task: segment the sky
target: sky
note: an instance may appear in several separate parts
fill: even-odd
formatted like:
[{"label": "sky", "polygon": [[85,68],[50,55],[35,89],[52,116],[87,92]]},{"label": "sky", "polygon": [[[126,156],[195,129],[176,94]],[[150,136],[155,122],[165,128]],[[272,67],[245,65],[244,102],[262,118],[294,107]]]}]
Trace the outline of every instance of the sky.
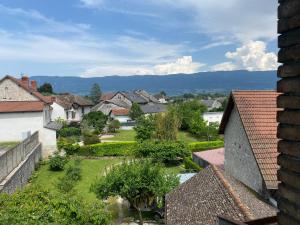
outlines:
[{"label": "sky", "polygon": [[277,0],[253,0],[249,1],[239,0],[114,0],[0,0],[0,77],[9,74],[14,75],[27,74],[31,76],[41,75],[56,76],[71,76],[92,77],[112,75],[161,75],[183,73],[190,74],[203,71],[222,71],[243,69],[252,71],[267,70],[275,70],[277,66],[277,41],[276,22]]}]

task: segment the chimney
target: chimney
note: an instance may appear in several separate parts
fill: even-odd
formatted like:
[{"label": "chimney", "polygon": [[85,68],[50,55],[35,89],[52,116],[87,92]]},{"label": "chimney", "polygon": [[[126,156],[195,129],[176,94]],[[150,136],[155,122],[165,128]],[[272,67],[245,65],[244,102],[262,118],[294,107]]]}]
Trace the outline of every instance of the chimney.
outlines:
[{"label": "chimney", "polygon": [[56,97],[55,96],[51,96],[51,101],[52,103],[56,101]]},{"label": "chimney", "polygon": [[37,91],[37,82],[35,80],[31,80],[31,89],[35,91]]},{"label": "chimney", "polygon": [[29,80],[28,76],[22,76],[21,81],[22,85],[23,85],[28,88],[29,88]]}]

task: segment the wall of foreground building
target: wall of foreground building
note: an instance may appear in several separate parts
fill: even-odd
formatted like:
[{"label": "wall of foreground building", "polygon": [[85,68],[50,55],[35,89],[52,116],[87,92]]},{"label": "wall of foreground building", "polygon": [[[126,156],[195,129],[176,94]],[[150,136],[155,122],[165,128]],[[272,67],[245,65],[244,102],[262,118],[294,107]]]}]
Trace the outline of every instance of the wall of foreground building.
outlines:
[{"label": "wall of foreground building", "polygon": [[278,69],[278,76],[282,79],[278,81],[277,90],[283,94],[278,97],[277,102],[278,107],[285,110],[278,113],[277,119],[279,123],[277,136],[281,139],[278,145],[278,153],[279,151],[278,162],[280,168],[278,172],[278,177],[281,182],[279,185],[279,193],[278,206],[280,211],[278,215],[278,221],[280,225],[293,225],[300,224],[300,15],[300,0],[279,0],[278,17],[278,32],[280,35],[278,39],[278,45],[280,49],[278,56],[278,61],[283,64]]}]

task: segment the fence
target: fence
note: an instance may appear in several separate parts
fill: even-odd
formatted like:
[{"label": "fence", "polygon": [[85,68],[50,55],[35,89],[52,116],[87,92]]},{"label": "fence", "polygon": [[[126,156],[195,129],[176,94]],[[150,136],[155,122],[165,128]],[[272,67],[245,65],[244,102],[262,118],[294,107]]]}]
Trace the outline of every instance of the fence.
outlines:
[{"label": "fence", "polygon": [[28,155],[39,143],[39,136],[38,131],[26,139],[16,146],[8,150],[1,155],[0,156],[0,182],[4,179],[22,162]]}]

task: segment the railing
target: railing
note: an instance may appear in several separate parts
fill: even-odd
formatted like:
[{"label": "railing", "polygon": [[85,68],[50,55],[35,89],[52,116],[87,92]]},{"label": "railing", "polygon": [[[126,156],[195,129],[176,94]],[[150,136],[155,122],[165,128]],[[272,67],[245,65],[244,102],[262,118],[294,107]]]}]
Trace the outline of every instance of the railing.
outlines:
[{"label": "railing", "polygon": [[7,175],[11,173],[26,157],[38,144],[39,142],[39,135],[37,130],[36,132],[29,137],[22,141],[21,143],[14,147],[8,150],[0,156],[0,182],[7,177]]}]

